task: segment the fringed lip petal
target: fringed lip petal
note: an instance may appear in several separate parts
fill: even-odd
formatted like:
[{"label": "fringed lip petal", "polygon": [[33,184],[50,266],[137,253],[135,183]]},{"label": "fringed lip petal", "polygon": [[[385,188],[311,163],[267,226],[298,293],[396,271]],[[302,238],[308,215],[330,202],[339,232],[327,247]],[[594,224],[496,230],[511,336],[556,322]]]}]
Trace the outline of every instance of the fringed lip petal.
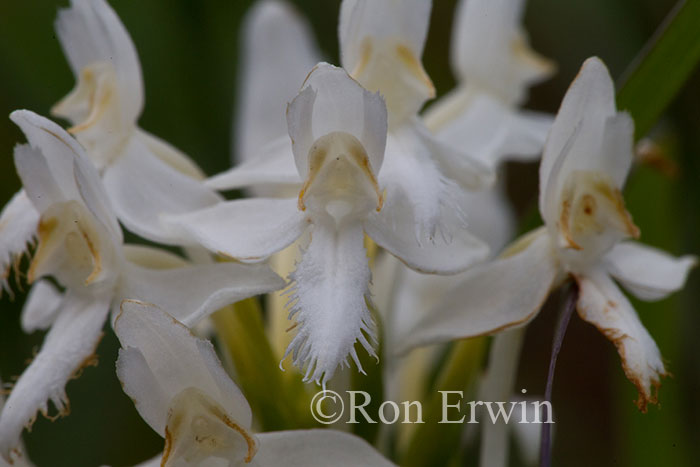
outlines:
[{"label": "fringed lip petal", "polygon": [[641,322],[637,314],[628,300],[604,270],[595,268],[584,275],[576,276],[580,291],[577,308],[580,317],[597,327],[617,348],[625,375],[637,387],[638,393],[637,406],[641,412],[646,412],[648,403],[656,404],[658,401],[656,393],[661,384],[661,378],[667,375],[659,349],[651,336]]},{"label": "fringed lip petal", "polygon": [[357,466],[378,467],[390,467],[394,465],[386,459],[368,443],[355,435],[334,430],[320,429],[311,430],[296,430],[272,432],[259,434],[260,448],[254,460],[262,467],[283,465],[289,467],[326,467],[331,459],[334,467],[353,467]]},{"label": "fringed lip petal", "polygon": [[310,225],[304,212],[297,210],[297,199],[275,199],[257,198],[224,202],[202,210],[187,214],[167,217],[167,222],[176,227],[183,236],[191,243],[200,244],[211,251],[244,262],[259,262],[293,243],[305,230]]},{"label": "fringed lip petal", "polygon": [[297,321],[296,334],[284,355],[292,355],[294,364],[305,373],[305,380],[324,384],[331,379],[338,366],[349,366],[348,358],[350,355],[360,371],[362,371],[355,345],[358,341],[369,354],[374,355],[372,343],[376,341],[375,327],[366,302],[369,298],[368,286],[371,276],[364,246],[364,234],[361,223],[357,221],[343,225],[336,229],[335,221],[327,215],[315,219],[311,230],[312,239],[296,269],[290,276],[292,283],[289,293],[290,319]]},{"label": "fringed lip petal", "polygon": [[535,316],[547,297],[559,270],[549,237],[542,228],[521,239],[516,253],[473,268],[464,273],[460,284],[446,294],[439,306],[424,315],[405,335],[397,340],[402,344],[396,348],[396,354],[403,354],[416,347],[459,339],[494,333],[526,323]]},{"label": "fringed lip petal", "polygon": [[0,296],[4,289],[11,293],[11,289],[8,280],[11,268],[17,269],[18,262],[27,250],[29,245],[34,242],[39,221],[39,213],[32,204],[25,190],[19,190],[0,212]]},{"label": "fringed lip petal", "polygon": [[698,263],[698,258],[691,255],[676,258],[660,250],[634,242],[629,241],[619,243],[608,252],[603,259],[607,271],[627,289],[639,298],[648,301],[659,300],[682,288],[690,272]]},{"label": "fringed lip petal", "polygon": [[[300,14],[288,3],[268,0],[255,3],[243,20],[243,59],[238,101],[240,105],[236,108],[235,143],[236,152],[235,158],[238,163],[254,162],[261,155],[260,151],[270,141],[280,138],[287,140],[287,123],[285,117],[285,107],[296,95],[309,71],[320,59],[320,54],[313,40],[311,28]],[[283,162],[291,162],[291,150]]]},{"label": "fringed lip petal", "polygon": [[65,415],[69,410],[69,405],[65,390],[66,383],[82,368],[93,363],[92,357],[101,336],[101,331],[109,309],[110,295],[106,294],[85,296],[69,291],[64,298],[60,311],[46,337],[39,353],[18,380],[0,416],[0,455],[9,461],[10,451],[19,444],[21,433],[25,426],[31,426],[38,410],[48,417],[49,401],[53,403],[59,415]]}]

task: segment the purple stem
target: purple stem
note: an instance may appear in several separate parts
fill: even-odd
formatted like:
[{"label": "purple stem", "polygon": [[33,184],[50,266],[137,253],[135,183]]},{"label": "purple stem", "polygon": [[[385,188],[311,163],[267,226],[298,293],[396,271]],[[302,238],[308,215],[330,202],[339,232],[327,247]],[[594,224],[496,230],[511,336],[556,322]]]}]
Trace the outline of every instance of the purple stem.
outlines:
[{"label": "purple stem", "polygon": [[[571,285],[567,293],[564,308],[561,313],[554,337],[545,392],[545,400],[551,403],[554,374],[557,360],[570,319],[576,307],[576,303],[578,299],[578,286],[574,281]],[[551,467],[551,424],[547,423],[542,423],[542,434],[540,448],[540,467]],[[552,414],[545,414],[542,418],[547,421]]]}]

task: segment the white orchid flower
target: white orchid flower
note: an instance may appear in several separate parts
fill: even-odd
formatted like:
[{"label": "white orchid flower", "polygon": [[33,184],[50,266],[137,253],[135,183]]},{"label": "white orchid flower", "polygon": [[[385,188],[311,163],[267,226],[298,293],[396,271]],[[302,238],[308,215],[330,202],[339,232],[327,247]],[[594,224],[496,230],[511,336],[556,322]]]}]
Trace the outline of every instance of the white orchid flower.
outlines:
[{"label": "white orchid flower", "polygon": [[298,323],[297,333],[287,350],[297,366],[306,370],[306,379],[327,382],[339,364],[346,364],[348,355],[360,366],[353,344],[358,340],[368,352],[373,353],[374,328],[367,304],[370,273],[363,243],[365,232],[378,244],[399,257],[411,267],[430,273],[455,273],[482,259],[487,253],[485,246],[462,229],[456,232],[451,245],[438,241],[419,244],[415,237],[413,205],[384,205],[383,191],[377,179],[384,155],[387,125],[385,104],[379,95],[366,91],[342,69],[321,62],[312,70],[302,90],[288,107],[287,116],[298,174],[304,182],[297,199],[253,199],[228,202],[190,214],[172,218],[171,222],[180,224],[186,234],[210,250],[244,261],[258,261],[288,246],[308,230],[312,238],[291,278],[294,283],[291,313]]},{"label": "white orchid flower", "polygon": [[621,190],[633,159],[633,121],[627,113],[616,112],[614,86],[605,65],[595,57],[585,62],[578,76],[566,94],[547,141],[540,169],[540,192],[539,205],[545,226],[527,235],[492,263],[473,268],[459,286],[446,295],[442,304],[405,334],[403,352],[414,346],[491,333],[526,323],[536,315],[552,287],[569,274],[579,285],[578,314],[595,326],[617,346],[627,378],[639,389],[638,408],[644,412],[648,403],[656,403],[656,395],[651,388],[659,386],[661,377],[666,374],[659,350],[626,297],[615,283],[615,279],[637,297],[644,300],[658,300],[681,288],[691,267],[698,261],[692,256],[675,258],[661,251],[626,239],[640,235],[624,205]]},{"label": "white orchid flower", "polygon": [[442,139],[494,167],[505,158],[531,160],[538,158],[552,122],[551,116],[534,112],[522,111],[518,109],[526,97],[528,87],[551,76],[554,71],[554,65],[530,49],[521,22],[525,0],[462,0],[458,5],[452,33],[451,64],[458,81],[458,87],[430,107],[425,116],[427,125]]},{"label": "white orchid flower", "polygon": [[163,455],[142,465],[192,467],[203,465],[230,466],[248,465],[259,466],[318,466],[331,464],[339,466],[393,466],[363,440],[352,435],[331,430],[295,430],[253,434],[251,430],[252,418],[251,409],[242,393],[225,372],[210,342],[196,338],[189,329],[159,308],[135,301],[124,301],[114,327],[122,345],[117,363],[117,373],[125,391],[134,401],[137,409],[143,418],[166,441]]},{"label": "white orchid flower", "polygon": [[[420,61],[428,26],[431,7],[430,0],[399,1],[395,0],[345,0],[341,6],[339,33],[343,66],[361,85],[373,92],[377,91],[386,98],[388,113],[388,132],[383,168],[378,181],[387,191],[387,202],[405,210],[410,206],[414,214],[413,228],[419,241],[430,241],[439,236],[448,237],[465,226],[460,207],[462,192],[460,184],[472,189],[481,189],[492,184],[494,177],[493,172],[482,163],[438,141],[428,130],[416,114],[426,99],[434,95],[433,85],[424,70]],[[218,189],[238,188],[248,185],[288,184],[296,175],[290,166],[284,151],[268,151],[253,175],[248,166],[235,169],[209,182]]]},{"label": "white orchid flower", "polygon": [[[15,163],[27,196],[39,214],[39,221],[35,228],[38,244],[27,275],[28,283],[34,283],[21,315],[23,329],[27,332],[50,328],[40,352],[18,380],[0,416],[0,455],[8,460],[13,448],[18,445],[22,429],[34,419],[37,409],[47,415],[49,399],[60,413],[67,411],[66,383],[79,369],[90,363],[110,308],[117,307],[123,298],[136,298],[170,307],[181,321],[191,324],[222,306],[250,296],[281,288],[285,283],[267,267],[225,263],[196,266],[189,266],[176,256],[152,248],[122,245],[122,233],[98,174],[79,144],[56,124],[29,111],[15,111],[10,118],[24,131],[29,143],[15,148]],[[49,281],[41,278],[52,276],[64,290],[60,291]]]},{"label": "white orchid flower", "polygon": [[[6,461],[3,457],[0,456],[0,467],[33,467],[33,463],[29,459],[24,448],[25,447],[20,444],[14,448],[10,454],[10,459]],[[0,413],[1,413],[5,402],[4,393],[4,387],[2,381],[0,381]]]},{"label": "white orchid flower", "polygon": [[100,171],[109,197],[120,220],[131,231],[145,238],[167,244],[182,243],[161,220],[161,213],[184,213],[220,202],[221,197],[202,184],[203,174],[189,158],[165,142],[139,128],[137,122],[144,104],[144,94],[140,63],[133,43],[120,20],[105,0],[71,0],[71,7],[60,11],[56,23],[57,34],[77,81],[76,88],[51,110],[55,115],[66,118],[75,125],[68,131],[76,136]]}]

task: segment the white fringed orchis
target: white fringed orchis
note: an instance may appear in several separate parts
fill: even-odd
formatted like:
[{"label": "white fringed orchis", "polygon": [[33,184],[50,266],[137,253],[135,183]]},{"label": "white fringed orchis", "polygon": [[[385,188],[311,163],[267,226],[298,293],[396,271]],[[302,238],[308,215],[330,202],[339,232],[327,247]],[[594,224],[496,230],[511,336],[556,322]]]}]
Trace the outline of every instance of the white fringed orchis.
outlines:
[{"label": "white fringed orchis", "polygon": [[[396,224],[395,232],[412,229],[420,242],[431,242],[447,239],[465,226],[460,207],[462,192],[459,185],[474,189],[481,189],[493,183],[493,172],[483,164],[437,140],[428,130],[416,114],[426,99],[434,96],[434,89],[420,61],[427,31],[431,6],[430,0],[397,1],[393,0],[345,0],[341,6],[339,33],[343,67],[364,87],[385,97],[388,111],[388,133],[383,168],[377,181],[387,192],[386,201],[398,210],[412,210],[413,218],[409,224]],[[247,163],[211,180],[211,185],[219,189],[237,188],[249,185],[289,185],[292,180],[301,181],[289,165],[289,158],[285,150],[265,150],[266,155],[251,165]]]},{"label": "white fringed orchis", "polygon": [[431,106],[425,115],[427,125],[439,138],[490,165],[495,166],[505,158],[531,160],[538,158],[552,122],[552,116],[517,109],[525,100],[528,87],[549,77],[554,71],[554,65],[530,49],[521,22],[525,0],[462,0],[458,5],[452,33],[451,64],[459,83],[457,88]]},{"label": "white fringed orchis", "polygon": [[[122,233],[98,174],[79,144],[56,124],[29,111],[16,111],[10,116],[27,136],[29,144],[18,146],[15,151],[15,163],[28,198],[40,217],[35,229],[38,245],[27,275],[28,283],[34,283],[21,315],[22,327],[27,332],[49,329],[41,349],[17,382],[0,416],[0,455],[7,459],[18,444],[22,429],[33,421],[37,410],[47,415],[50,400],[61,415],[67,411],[66,382],[84,366],[90,364],[110,308],[117,307],[123,298],[136,298],[170,307],[180,320],[192,324],[222,306],[250,296],[281,288],[285,283],[267,267],[232,264],[217,264],[190,266],[177,256],[151,248],[122,245]],[[60,290],[43,277],[52,276],[64,290]]]},{"label": "white fringed orchis", "polygon": [[187,212],[211,205],[221,200],[217,194],[204,186],[202,172],[189,158],[165,142],[139,128],[137,124],[144,102],[141,69],[134,45],[116,14],[104,0],[71,0],[71,7],[60,11],[56,24],[57,35],[77,80],[76,88],[51,110],[55,115],[66,118],[74,125],[69,131],[76,136],[100,171],[110,199],[119,218],[128,229],[145,238],[167,244],[181,244],[180,240],[162,221],[161,214],[174,214]]},{"label": "white fringed orchis", "polygon": [[378,466],[387,467],[392,465],[363,440],[352,435],[331,430],[295,430],[253,434],[251,430],[252,418],[251,409],[242,393],[225,372],[210,342],[196,338],[189,329],[159,308],[130,300],[122,302],[122,311],[115,323],[115,331],[122,345],[117,363],[117,373],[125,392],[133,399],[137,409],[143,418],[165,441],[164,454],[142,465],[171,467],[220,466],[321,466],[331,464],[339,466]]},{"label": "white fringed orchis", "polygon": [[633,122],[628,114],[616,111],[613,83],[604,64],[595,57],[586,61],[565,97],[548,138],[540,170],[540,189],[539,208],[546,225],[521,239],[495,261],[467,272],[465,281],[447,295],[439,307],[406,334],[403,351],[419,345],[490,333],[526,323],[536,315],[552,287],[567,274],[573,277],[579,284],[578,314],[585,320],[596,326],[618,349],[626,376],[635,384],[640,394],[636,405],[645,412],[647,404],[657,402],[652,387],[658,387],[665,370],[658,347],[642,324],[629,301],[615,283],[615,279],[637,297],[644,300],[658,300],[681,288],[696,258],[689,256],[675,258],[661,251],[624,239],[640,235],[624,205],[621,190],[633,159]]},{"label": "white fringed orchis", "polygon": [[432,273],[454,273],[485,257],[486,247],[463,230],[457,232],[450,247],[441,242],[418,244],[414,232],[414,205],[384,204],[383,192],[375,177],[382,165],[386,135],[386,107],[380,97],[365,90],[342,69],[321,63],[311,72],[302,91],[289,106],[287,116],[297,170],[304,183],[296,199],[253,199],[228,202],[194,213],[173,218],[191,238],[211,250],[244,261],[258,261],[288,246],[309,229],[312,238],[291,278],[294,283],[291,314],[297,321],[297,333],[287,352],[292,354],[296,365],[306,370],[306,379],[327,382],[339,364],[347,364],[348,354],[358,363],[354,345],[357,340],[371,353],[374,334],[372,319],[367,306],[370,272],[363,243],[365,234],[413,268]]}]

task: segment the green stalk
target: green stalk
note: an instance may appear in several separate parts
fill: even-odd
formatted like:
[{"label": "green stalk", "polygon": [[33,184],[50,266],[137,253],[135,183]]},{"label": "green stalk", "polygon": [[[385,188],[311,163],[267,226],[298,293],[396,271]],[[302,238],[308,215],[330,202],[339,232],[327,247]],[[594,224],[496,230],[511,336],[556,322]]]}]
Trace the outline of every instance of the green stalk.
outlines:
[{"label": "green stalk", "polygon": [[688,79],[700,60],[700,0],[682,0],[677,4],[669,15],[629,67],[622,79],[617,98],[619,108],[628,110],[634,119],[637,140],[648,133]]}]

